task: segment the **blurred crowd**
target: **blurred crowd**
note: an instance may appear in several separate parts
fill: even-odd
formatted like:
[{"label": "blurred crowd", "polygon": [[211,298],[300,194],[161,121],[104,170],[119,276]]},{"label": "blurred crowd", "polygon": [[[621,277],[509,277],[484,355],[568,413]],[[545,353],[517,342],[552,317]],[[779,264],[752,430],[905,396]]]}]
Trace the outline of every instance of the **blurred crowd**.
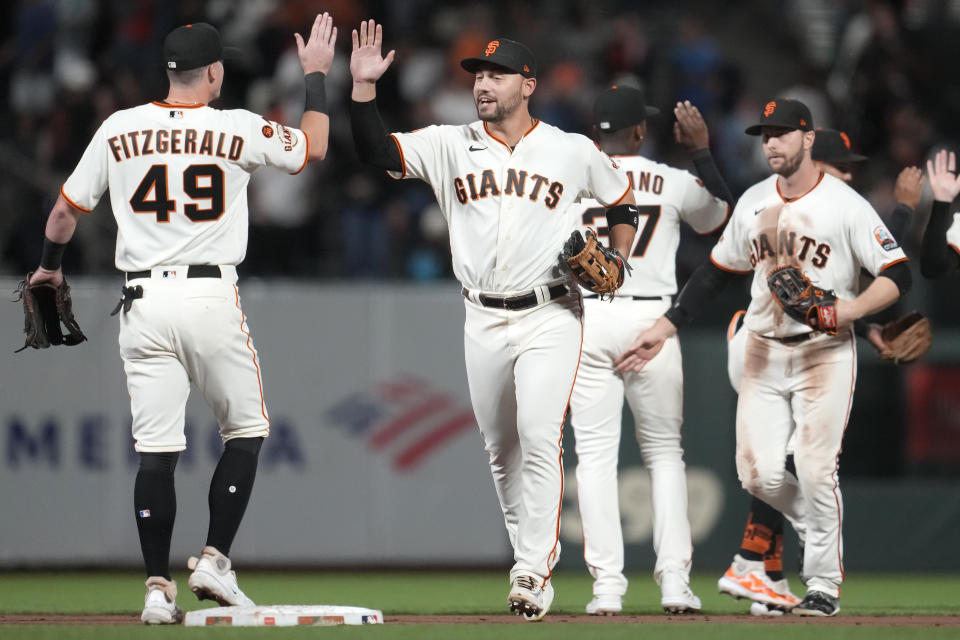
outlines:
[{"label": "blurred crowd", "polygon": [[[776,96],[800,98],[810,106],[817,125],[843,129],[870,161],[858,166],[853,185],[885,216],[893,209],[893,181],[902,166],[923,165],[932,148],[957,141],[960,106],[960,66],[954,61],[960,26],[960,0],[802,0],[664,1],[569,0],[456,3],[430,0],[22,0],[2,3],[3,46],[0,52],[0,170],[0,273],[18,275],[36,266],[45,214],[99,123],[115,110],[164,97],[167,87],[160,56],[164,34],[178,24],[205,21],[218,25],[227,44],[242,48],[244,59],[229,65],[220,106],[243,107],[283,122],[297,124],[303,107],[303,81],[292,33],[307,31],[316,13],[330,10],[339,29],[338,54],[327,82],[332,122],[329,158],[296,178],[265,169],[251,181],[251,235],[243,274],[303,278],[353,278],[431,280],[451,277],[445,224],[429,187],[417,181],[396,181],[357,163],[348,118],[350,32],[364,17],[375,17],[385,25],[385,49],[397,49],[397,59],[378,86],[380,107],[389,130],[408,130],[434,123],[464,123],[475,119],[471,76],[459,67],[459,59],[477,53],[498,34],[524,41],[537,55],[541,69],[531,111],[543,121],[589,136],[591,104],[598,90],[613,83],[639,85],[665,114],[651,122],[644,154],[684,168],[691,165],[672,139],[672,104],[688,98],[705,113],[716,158],[735,195],[769,173],[757,140],[742,133],[766,101]],[[107,198],[80,228],[64,259],[67,273],[109,273],[113,268],[114,223]],[[683,278],[703,259],[707,246],[697,239],[683,245],[678,270]],[[909,251],[918,247],[929,203],[922,203],[904,242]]]}]

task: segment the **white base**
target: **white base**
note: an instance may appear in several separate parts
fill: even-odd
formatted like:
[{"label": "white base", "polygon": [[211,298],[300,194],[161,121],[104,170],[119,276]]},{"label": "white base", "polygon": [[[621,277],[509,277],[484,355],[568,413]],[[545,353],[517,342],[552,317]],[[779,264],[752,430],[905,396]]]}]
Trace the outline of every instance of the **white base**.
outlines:
[{"label": "white base", "polygon": [[358,607],[319,605],[273,605],[269,606],[240,606],[218,607],[186,612],[184,623],[187,626],[274,626],[280,627],[295,626],[318,626],[384,624],[382,611]]}]

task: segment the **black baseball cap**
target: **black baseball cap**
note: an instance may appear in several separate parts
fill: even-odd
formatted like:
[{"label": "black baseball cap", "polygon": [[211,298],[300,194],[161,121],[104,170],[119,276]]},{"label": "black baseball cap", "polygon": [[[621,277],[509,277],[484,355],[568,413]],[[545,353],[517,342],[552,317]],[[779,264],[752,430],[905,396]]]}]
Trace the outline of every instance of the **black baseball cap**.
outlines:
[{"label": "black baseball cap", "polygon": [[778,127],[790,129],[798,129],[802,131],[810,131],[814,129],[812,116],[807,106],[798,100],[786,99],[779,99],[768,102],[763,108],[759,124],[752,125],[744,131],[749,135],[761,135],[763,127]]},{"label": "black baseball cap", "polygon": [[835,165],[859,162],[867,160],[867,156],[852,153],[850,139],[844,132],[831,129],[817,129],[815,138],[811,153],[812,159]]},{"label": "black baseball cap", "polygon": [[240,50],[232,47],[224,47],[218,30],[213,26],[207,23],[192,23],[175,28],[165,38],[163,50],[165,65],[168,70],[175,71],[182,71],[202,67],[223,59],[237,59],[240,55]]},{"label": "black baseball cap", "polygon": [[643,91],[637,88],[613,86],[601,92],[595,101],[593,123],[602,132],[610,132],[643,122],[649,117],[655,116],[660,113],[659,109],[646,105]]},{"label": "black baseball cap", "polygon": [[460,63],[463,68],[474,74],[482,64],[491,64],[502,67],[513,72],[518,73],[527,78],[535,78],[537,70],[536,61],[530,49],[521,43],[507,38],[499,38],[489,42],[486,46],[482,55],[478,57],[464,58]]}]

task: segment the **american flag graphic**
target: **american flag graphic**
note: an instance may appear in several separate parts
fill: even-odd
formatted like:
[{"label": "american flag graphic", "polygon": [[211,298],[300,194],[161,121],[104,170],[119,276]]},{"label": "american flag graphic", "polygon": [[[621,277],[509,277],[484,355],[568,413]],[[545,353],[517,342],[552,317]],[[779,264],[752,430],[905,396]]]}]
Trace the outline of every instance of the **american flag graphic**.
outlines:
[{"label": "american flag graphic", "polygon": [[477,427],[472,409],[463,405],[459,399],[451,394],[433,389],[428,383],[413,376],[377,383],[372,389],[344,397],[326,412],[327,422],[351,437],[364,439],[369,447],[376,452],[389,457],[394,468],[403,471],[415,469],[461,434]]}]

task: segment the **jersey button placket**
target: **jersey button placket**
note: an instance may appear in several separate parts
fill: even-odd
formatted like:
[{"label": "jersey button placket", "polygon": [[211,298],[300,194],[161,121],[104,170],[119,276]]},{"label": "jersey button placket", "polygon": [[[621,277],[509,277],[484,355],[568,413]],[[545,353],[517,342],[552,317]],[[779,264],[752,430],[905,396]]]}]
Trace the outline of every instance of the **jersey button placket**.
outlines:
[{"label": "jersey button placket", "polygon": [[496,280],[501,286],[505,286],[509,278],[510,265],[509,250],[512,235],[510,230],[512,225],[512,215],[515,205],[511,198],[506,197],[504,192],[507,167],[503,165],[500,172],[500,193],[499,197],[497,251],[497,260],[496,265],[497,276]]}]

